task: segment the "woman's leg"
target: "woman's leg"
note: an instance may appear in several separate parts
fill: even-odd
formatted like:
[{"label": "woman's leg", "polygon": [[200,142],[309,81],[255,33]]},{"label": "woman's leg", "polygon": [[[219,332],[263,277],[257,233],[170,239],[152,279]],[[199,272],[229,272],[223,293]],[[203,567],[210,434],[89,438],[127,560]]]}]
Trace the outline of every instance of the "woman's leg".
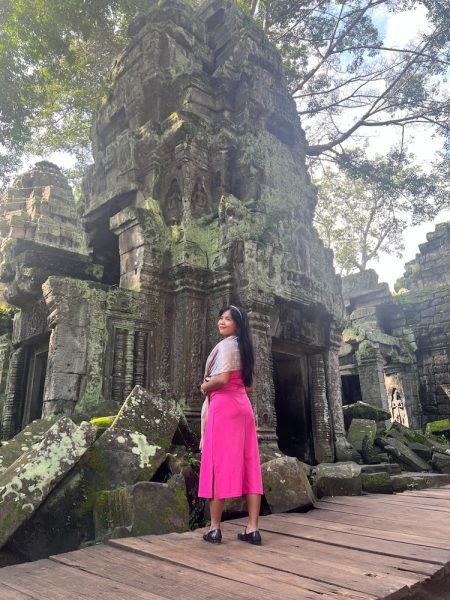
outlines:
[{"label": "woman's leg", "polygon": [[224,503],[223,499],[214,498],[210,500],[210,506],[211,526],[211,530],[220,529],[220,526]]},{"label": "woman's leg", "polygon": [[257,494],[247,494],[245,497],[247,506],[247,510],[249,515],[248,524],[246,528],[246,532],[250,533],[258,530],[258,521],[260,510],[261,500],[261,496]]}]

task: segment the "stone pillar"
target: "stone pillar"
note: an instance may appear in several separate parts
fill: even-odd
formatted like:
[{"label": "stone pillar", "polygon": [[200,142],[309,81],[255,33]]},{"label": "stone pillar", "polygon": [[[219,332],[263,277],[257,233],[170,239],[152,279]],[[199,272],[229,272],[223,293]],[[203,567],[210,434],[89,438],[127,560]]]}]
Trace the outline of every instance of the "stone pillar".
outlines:
[{"label": "stone pillar", "polygon": [[275,397],[273,378],[272,350],[271,337],[269,333],[270,321],[269,317],[259,310],[250,310],[248,314],[249,321],[255,354],[255,366],[254,389],[250,395],[254,409],[259,441],[272,441],[276,440],[276,417],[274,401]]},{"label": "stone pillar", "polygon": [[20,419],[24,401],[26,380],[25,376],[26,356],[26,349],[22,346],[13,351],[10,362],[5,403],[3,408],[2,429],[2,439],[9,439],[13,437],[20,431],[21,427]]},{"label": "stone pillar", "polygon": [[339,461],[352,460],[352,454],[351,449],[346,439],[342,401],[342,392],[339,361],[340,336],[336,333],[332,331],[331,336],[331,343],[329,348],[324,354],[327,394],[328,402],[333,426],[335,453],[335,459]]},{"label": "stone pillar", "polygon": [[384,360],[379,349],[378,344],[369,342],[366,340],[360,344],[356,355],[362,396],[362,400],[368,404],[389,411],[389,406],[384,381]]},{"label": "stone pillar", "polygon": [[171,358],[172,376],[175,396],[184,406],[185,413],[188,418],[198,416],[203,402],[199,387],[201,383],[206,355],[205,341],[206,333],[207,296],[206,292],[209,272],[186,265],[182,265],[172,270],[171,275],[175,281],[174,298],[174,311],[172,323],[173,338]]},{"label": "stone pillar", "polygon": [[334,450],[332,426],[326,391],[326,380],[324,362],[323,358],[321,354],[315,354],[310,357],[312,391],[311,396],[311,410],[315,458],[318,463],[328,462],[334,462]]}]

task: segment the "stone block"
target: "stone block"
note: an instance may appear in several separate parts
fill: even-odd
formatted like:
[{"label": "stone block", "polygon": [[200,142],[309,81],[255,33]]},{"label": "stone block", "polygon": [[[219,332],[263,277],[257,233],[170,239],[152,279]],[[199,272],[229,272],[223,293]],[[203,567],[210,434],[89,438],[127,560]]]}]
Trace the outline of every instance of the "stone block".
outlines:
[{"label": "stone block", "polygon": [[62,478],[79,460],[95,440],[97,428],[91,424],[83,423],[78,427],[70,419],[63,417],[49,429],[40,443],[25,453],[0,475],[0,545],[3,545],[22,523],[28,519]]},{"label": "stone block", "polygon": [[432,464],[435,469],[441,473],[450,474],[450,456],[438,453],[433,453],[432,458]]},{"label": "stone block", "polygon": [[161,447],[151,443],[147,439],[142,433],[126,430],[116,427],[111,427],[100,436],[89,452],[93,454],[94,467],[98,477],[102,483],[102,489],[111,489],[115,487],[133,484],[139,481],[149,481],[166,459],[166,451]]},{"label": "stone block", "polygon": [[353,418],[350,425],[347,435],[348,442],[360,453],[363,449],[363,445],[369,449],[373,446],[377,431],[377,425],[375,420]]},{"label": "stone block", "polygon": [[136,386],[126,399],[114,421],[112,427],[125,429],[142,433],[150,441],[167,450],[170,448],[174,436],[183,415],[181,408],[174,400],[163,398],[149,392],[141,386]]},{"label": "stone block", "polygon": [[316,471],[317,491],[319,497],[330,496],[346,496],[361,495],[362,489],[361,467],[353,462],[344,462],[340,463],[327,463],[319,464]]},{"label": "stone block", "polygon": [[384,410],[361,401],[343,407],[344,415],[345,427],[347,430],[350,426],[351,422],[354,418],[359,419],[364,419],[373,420],[377,422],[383,422],[391,419],[391,415],[389,411]]},{"label": "stone block", "polygon": [[377,439],[377,443],[383,446],[384,450],[394,457],[395,460],[398,460],[409,468],[414,471],[430,471],[431,469],[430,465],[412,451],[407,445],[392,437],[389,437],[385,439]]},{"label": "stone block", "polygon": [[426,434],[436,434],[450,432],[450,418],[446,418],[448,419],[444,419],[427,423],[426,428]]},{"label": "stone block", "polygon": [[374,473],[362,473],[362,487],[363,491],[370,493],[394,493],[394,486],[391,479],[390,475],[385,471]]},{"label": "stone block", "polygon": [[182,475],[174,475],[168,483],[140,482],[134,485],[110,491],[100,492],[97,496],[94,511],[94,517],[96,537],[99,541],[126,534],[134,536],[188,531],[189,527],[189,510],[184,480]]},{"label": "stone block", "polygon": [[408,445],[410,449],[418,456],[426,462],[431,461],[433,452],[429,446],[417,442],[413,442]]},{"label": "stone block", "polygon": [[314,505],[315,498],[307,476],[307,470],[301,461],[295,458],[286,456],[281,458],[277,458],[263,464],[261,468],[262,472],[264,491],[265,497],[272,513],[278,513],[301,508],[310,508]]},{"label": "stone block", "polygon": [[0,474],[4,471],[23,454],[31,449],[33,445],[41,442],[46,433],[54,423],[54,419],[39,419],[32,422],[28,425],[11,440],[1,442],[0,451]]}]

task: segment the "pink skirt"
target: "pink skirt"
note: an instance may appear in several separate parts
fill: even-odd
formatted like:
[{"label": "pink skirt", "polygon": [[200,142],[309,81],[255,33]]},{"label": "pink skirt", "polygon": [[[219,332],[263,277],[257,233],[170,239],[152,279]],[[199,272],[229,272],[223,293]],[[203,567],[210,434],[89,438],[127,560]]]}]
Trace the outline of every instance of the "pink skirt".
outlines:
[{"label": "pink skirt", "polygon": [[209,408],[204,437],[200,471],[199,497],[223,499],[243,496],[249,494],[263,494],[263,489],[258,444],[254,416],[250,400],[246,394],[240,371],[231,371],[228,383],[221,389],[211,393]]}]

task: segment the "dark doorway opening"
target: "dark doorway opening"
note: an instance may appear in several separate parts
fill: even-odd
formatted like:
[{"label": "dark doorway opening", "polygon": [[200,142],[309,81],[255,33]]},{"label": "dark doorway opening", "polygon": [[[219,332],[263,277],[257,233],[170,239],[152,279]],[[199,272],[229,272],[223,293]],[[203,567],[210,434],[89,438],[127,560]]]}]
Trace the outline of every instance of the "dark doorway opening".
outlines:
[{"label": "dark doorway opening", "polygon": [[362,400],[361,390],[359,376],[357,375],[346,375],[341,377],[342,389],[342,401],[343,405],[347,405],[355,403]]},{"label": "dark doorway opening", "polygon": [[277,351],[273,351],[273,368],[275,395],[275,407],[277,419],[277,427],[278,445],[281,451],[289,456],[294,456],[310,464],[314,464],[313,436],[311,410],[311,386],[309,360],[308,355],[304,354],[294,355]]},{"label": "dark doorway opening", "polygon": [[26,392],[24,401],[21,427],[22,429],[32,421],[41,418],[43,405],[44,393],[49,346],[48,339],[36,344],[31,345],[28,349]]},{"label": "dark doorway opening", "polygon": [[120,281],[120,265],[119,242],[118,238],[114,233],[109,230],[109,222],[101,221],[98,225],[94,233],[91,237],[92,241],[92,258],[95,263],[99,263],[104,267],[102,283],[113,285],[119,285]]}]

